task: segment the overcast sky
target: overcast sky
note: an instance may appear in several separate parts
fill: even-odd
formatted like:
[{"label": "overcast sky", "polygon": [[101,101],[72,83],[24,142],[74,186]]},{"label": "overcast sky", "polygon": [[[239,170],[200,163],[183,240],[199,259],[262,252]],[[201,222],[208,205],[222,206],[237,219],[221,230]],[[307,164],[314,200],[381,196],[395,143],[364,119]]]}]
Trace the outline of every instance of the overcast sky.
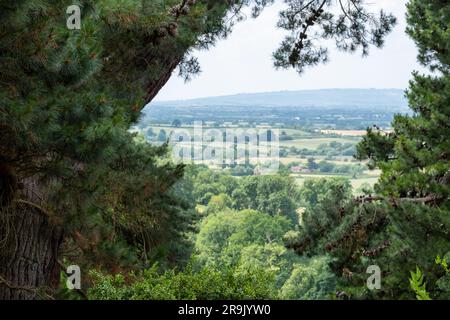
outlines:
[{"label": "overcast sky", "polygon": [[273,68],[272,52],[277,48],[285,33],[281,30],[276,28],[278,13],[282,5],[281,1],[265,10],[263,14],[257,19],[249,19],[237,25],[229,38],[220,42],[213,49],[194,53],[199,60],[202,68],[202,73],[186,84],[176,72],[154,100],[173,100],[244,93],[291,90],[301,90],[331,88],[406,88],[411,77],[411,72],[415,69],[420,69],[416,58],[417,50],[413,42],[405,33],[406,22],[405,17],[407,0],[366,0],[375,8],[382,7],[398,16],[399,23],[387,39],[385,47],[381,49],[372,48],[369,57],[363,59],[359,53],[351,55],[333,50],[330,55],[330,60],[327,64],[308,69],[300,76],[293,70],[278,71]]}]

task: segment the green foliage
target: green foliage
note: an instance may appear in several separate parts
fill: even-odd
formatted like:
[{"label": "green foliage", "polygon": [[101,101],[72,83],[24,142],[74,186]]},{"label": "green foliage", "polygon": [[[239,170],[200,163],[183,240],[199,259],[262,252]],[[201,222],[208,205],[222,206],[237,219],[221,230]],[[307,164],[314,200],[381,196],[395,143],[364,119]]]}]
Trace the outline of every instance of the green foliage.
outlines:
[{"label": "green foliage", "polygon": [[448,265],[448,261],[450,261],[450,252],[449,252],[443,257],[445,258],[442,258],[438,255],[435,261],[436,265],[440,267],[441,271],[441,277],[436,281],[436,285],[439,290],[437,295],[436,293],[437,298],[446,299],[450,296],[450,269]]},{"label": "green foliage", "polygon": [[266,214],[251,210],[244,210],[239,212],[229,211],[216,213],[205,218],[201,223],[195,246],[199,261],[206,265],[222,264],[229,265],[237,264],[242,248],[252,244],[258,244],[262,245],[275,241],[279,242],[290,227],[290,223],[285,217],[279,216],[272,217]]},{"label": "green foliage", "polygon": [[[180,12],[172,10],[179,0],[101,1],[84,0],[75,2],[82,8],[81,30],[69,30],[66,26],[66,8],[74,2],[66,0],[12,1],[0,0],[0,131],[0,168],[9,167],[14,176],[39,202],[64,229],[65,239],[61,254],[85,268],[94,267],[106,270],[118,270],[142,267],[159,260],[163,264],[176,265],[183,263],[190,254],[189,233],[194,229],[194,215],[193,204],[177,185],[183,176],[184,166],[171,164],[167,156],[167,146],[153,147],[138,140],[127,130],[138,122],[143,106],[152,99],[179,63],[189,61],[185,53],[194,48],[207,48],[230,31],[224,19],[230,6],[223,2],[205,0],[191,3]],[[196,68],[182,67],[180,72],[197,72]]]},{"label": "green foliage", "polygon": [[328,50],[320,46],[319,39],[335,39],[336,47],[342,51],[351,52],[361,49],[363,56],[367,55],[370,45],[382,48],[385,36],[390,33],[397,19],[381,10],[378,15],[369,11],[362,0],[341,1],[337,2],[325,0],[286,0],[287,8],[281,12],[278,26],[290,32],[274,55],[275,66],[279,68],[293,67],[300,73],[304,71],[305,67],[316,65],[328,61]]},{"label": "green foliage", "polygon": [[[235,178],[223,172],[216,172],[201,166],[188,169],[187,178],[191,180],[194,186],[193,194],[198,204],[207,205],[214,196],[227,195],[231,202],[228,206],[235,210],[241,210],[250,209],[265,213],[272,216],[281,215],[287,217],[295,224],[298,219],[296,210],[298,206],[299,198],[298,188],[293,178],[286,176],[279,175],[257,176],[248,176],[240,178]],[[219,200],[215,197],[215,201]]]},{"label": "green foliage", "polygon": [[[408,31],[419,47],[419,59],[427,67],[441,72],[428,75],[415,74],[407,94],[413,115],[397,115],[392,125],[394,132],[384,132],[377,128],[371,128],[357,148],[359,159],[368,159],[372,168],[382,169],[381,177],[375,188],[376,195],[367,194],[355,199],[350,199],[337,190],[319,199],[309,197],[313,206],[303,214],[303,224],[297,237],[290,237],[288,244],[302,254],[329,254],[334,258],[330,265],[333,271],[339,278],[339,287],[353,298],[367,298],[412,299],[412,292],[405,279],[411,278],[411,286],[418,297],[424,299],[431,297],[438,299],[449,299],[449,281],[444,271],[431,261],[436,252],[447,252],[450,245],[450,202],[450,167],[449,154],[450,146],[447,137],[450,133],[449,129],[450,83],[448,68],[450,53],[447,48],[449,43],[450,5],[446,2],[434,0],[418,1],[412,0],[408,5]],[[379,265],[383,273],[381,290],[370,292],[364,289],[365,267],[371,264]],[[428,283],[425,289],[424,275]],[[416,268],[416,273],[408,273]]]},{"label": "green foliage", "polygon": [[236,272],[231,268],[220,270],[205,268],[198,270],[189,265],[182,271],[170,270],[160,274],[156,267],[126,276],[120,275],[106,275],[93,271],[92,275],[94,279],[94,285],[88,292],[89,299],[110,300],[225,300],[269,299],[274,298],[271,285],[273,281],[273,275],[269,272],[255,268],[242,272]]},{"label": "green foliage", "polygon": [[351,185],[349,181],[345,179],[334,178],[326,179],[306,179],[300,191],[300,198],[304,204],[312,207],[318,204],[320,200],[326,197],[328,193],[333,192],[340,189],[343,194],[347,197],[351,194]]},{"label": "green foliage", "polygon": [[315,170],[319,168],[318,164],[317,164],[313,158],[308,158],[307,163],[307,165],[308,169],[313,170]]},{"label": "green foliage", "polygon": [[336,279],[329,269],[329,262],[327,258],[321,257],[312,259],[309,263],[301,264],[296,264],[289,279],[285,282],[280,291],[280,298],[282,299],[319,300],[330,299],[335,291]]},{"label": "green foliage", "polygon": [[[409,288],[405,284],[405,280],[410,276],[408,272],[420,263],[427,272],[430,292],[444,299],[448,293],[440,288],[437,282],[442,276],[430,262],[430,252],[445,252],[448,248],[448,238],[444,228],[448,216],[442,215],[441,211],[423,206],[418,209],[416,204],[404,203],[393,209],[389,203],[377,202],[361,202],[370,196],[364,195],[358,199],[353,199],[351,193],[347,193],[334,187],[304,211],[298,232],[285,237],[286,244],[300,254],[312,256],[321,255],[330,255],[333,259],[330,266],[334,274],[339,277],[339,288],[354,298],[382,298],[411,299]],[[364,290],[366,278],[366,267],[373,264],[380,266],[385,273],[382,277],[382,290],[371,292]]]},{"label": "green foliage", "polygon": [[[277,291],[279,291],[286,281],[290,278],[294,268],[300,264],[307,264],[307,259],[301,259],[293,252],[285,248],[280,241],[282,239],[277,239],[276,241],[263,244],[257,243],[244,245],[240,248],[240,252],[236,252],[235,256],[239,256],[235,263],[238,266],[236,271],[244,270],[244,271],[253,266],[267,270],[274,274],[275,281],[274,286]],[[236,244],[235,247],[239,247]]]},{"label": "green foliage", "polygon": [[363,138],[362,142],[357,145],[357,149],[356,158],[360,160],[364,160],[369,159],[369,168],[373,169],[376,167],[376,163],[389,161],[395,157],[393,153],[395,133],[385,133],[378,130],[374,130],[374,128],[369,128],[366,134]]},{"label": "green foliage", "polygon": [[186,173],[186,179],[192,181],[193,187],[192,192],[196,202],[203,205],[207,205],[211,199],[211,196],[223,194],[230,196],[235,188],[236,189],[239,183],[238,180],[223,173],[210,170],[205,166],[189,166]]},{"label": "green foliage", "polygon": [[[437,274],[441,271],[440,278],[438,278],[435,285],[435,289],[432,293],[432,296],[438,299],[447,299],[450,292],[450,270],[448,267],[447,259],[450,259],[450,251],[442,259],[439,254],[435,259],[435,263],[441,270],[437,270]],[[409,280],[411,289],[414,291],[418,300],[431,300],[430,293],[426,288],[426,284],[424,280],[425,276],[420,269],[417,265],[416,272],[411,272],[411,276]]]},{"label": "green foliage", "polygon": [[233,208],[237,210],[250,209],[259,211],[274,216],[281,215],[287,217],[295,224],[298,220],[296,209],[298,208],[299,196],[298,190],[294,178],[287,176],[273,175],[267,176],[259,176],[245,177],[239,180],[239,186],[232,192],[231,196],[233,200]]},{"label": "green foliage", "polygon": [[450,9],[448,4],[444,1],[435,0],[429,1],[412,0],[407,4],[408,10],[407,23],[408,21],[407,33],[417,42],[419,49],[419,60],[424,66],[428,66],[433,70],[438,70],[447,75],[449,71],[450,60],[448,46],[449,32],[449,17]]},{"label": "green foliage", "polygon": [[277,216],[272,217],[266,214],[249,210],[238,212],[226,211],[210,215],[202,221],[196,243],[195,250],[196,261],[202,266],[213,268],[219,268],[224,266],[235,268],[235,272],[238,274],[254,267],[265,270],[274,275],[273,291],[281,298],[296,299],[325,299],[334,291],[335,278],[328,268],[326,259],[311,259],[298,257],[293,251],[286,248],[283,243],[283,236],[290,230],[291,224],[285,217]]},{"label": "green foliage", "polygon": [[[435,263],[440,266],[442,267],[446,274],[450,274],[450,270],[448,266],[447,259],[445,258],[441,258],[440,255],[438,255],[435,260]],[[450,252],[446,255],[450,257]]]},{"label": "green foliage", "polygon": [[224,194],[220,194],[216,196],[212,196],[205,211],[205,215],[208,215],[221,212],[231,211],[232,210],[228,208],[230,208],[232,204],[232,200],[228,195]]},{"label": "green foliage", "polygon": [[415,293],[418,300],[431,300],[431,299],[426,289],[426,284],[424,281],[424,276],[419,267],[417,267],[415,272],[411,272],[410,285],[412,289]]}]

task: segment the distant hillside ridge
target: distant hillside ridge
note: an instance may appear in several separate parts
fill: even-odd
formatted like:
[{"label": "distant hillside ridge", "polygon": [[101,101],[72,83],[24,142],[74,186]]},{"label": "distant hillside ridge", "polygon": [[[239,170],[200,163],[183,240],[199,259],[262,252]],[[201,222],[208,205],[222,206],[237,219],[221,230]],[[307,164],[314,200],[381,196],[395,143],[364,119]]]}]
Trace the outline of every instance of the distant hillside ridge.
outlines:
[{"label": "distant hillside ridge", "polygon": [[220,106],[249,107],[290,107],[309,108],[313,107],[326,108],[358,107],[363,108],[373,108],[388,109],[392,111],[403,111],[408,105],[405,95],[404,90],[398,89],[323,89],[319,90],[288,91],[255,93],[247,93],[224,96],[199,98],[195,99],[170,101],[155,101],[150,106],[193,107],[205,107],[209,106],[214,107]]}]

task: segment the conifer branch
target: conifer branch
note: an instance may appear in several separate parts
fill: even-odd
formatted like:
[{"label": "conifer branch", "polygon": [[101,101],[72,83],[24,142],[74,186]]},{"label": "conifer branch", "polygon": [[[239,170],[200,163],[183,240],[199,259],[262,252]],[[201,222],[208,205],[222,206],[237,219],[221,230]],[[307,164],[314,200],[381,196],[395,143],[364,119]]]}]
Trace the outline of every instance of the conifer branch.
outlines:
[{"label": "conifer branch", "polygon": [[[327,1],[325,0],[320,4],[317,10],[312,9],[312,14],[305,22],[302,27],[303,29],[300,34],[298,40],[295,44],[293,49],[289,57],[289,61],[294,68],[300,56],[301,51],[304,47],[304,41],[308,38],[307,34],[310,27],[314,25],[316,21],[317,21],[324,11],[324,7]],[[304,8],[308,7],[312,2],[311,2],[304,7]]]},{"label": "conifer branch", "polygon": [[427,197],[413,198],[390,198],[382,196],[374,196],[370,195],[368,196],[364,196],[356,198],[354,202],[362,204],[366,203],[370,203],[378,201],[385,201],[395,205],[399,202],[419,203],[426,204],[435,203],[440,201],[444,199],[442,196],[433,195],[425,196]]}]

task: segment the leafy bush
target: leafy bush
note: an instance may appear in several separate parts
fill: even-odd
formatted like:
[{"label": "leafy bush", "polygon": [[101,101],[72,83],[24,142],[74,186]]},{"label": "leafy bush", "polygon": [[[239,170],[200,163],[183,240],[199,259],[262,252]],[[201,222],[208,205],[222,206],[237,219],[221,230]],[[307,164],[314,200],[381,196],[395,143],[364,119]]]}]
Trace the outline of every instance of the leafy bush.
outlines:
[{"label": "leafy bush", "polygon": [[221,270],[206,268],[196,270],[189,264],[186,269],[180,272],[170,270],[163,273],[159,273],[156,266],[142,272],[125,276],[121,274],[115,275],[106,275],[92,270],[91,275],[94,279],[94,285],[88,292],[89,299],[104,300],[212,300],[245,299],[271,299],[275,298],[273,291],[273,275],[261,269],[254,269],[237,273],[231,268]]},{"label": "leafy bush", "polygon": [[245,177],[239,180],[239,186],[233,191],[231,196],[233,200],[233,208],[237,210],[252,209],[273,216],[282,215],[287,217],[294,223],[298,221],[296,210],[298,208],[299,196],[298,188],[293,178],[288,176],[275,175],[257,176]]},{"label": "leafy bush", "polygon": [[442,258],[438,255],[435,260],[435,266],[437,269],[433,270],[435,274],[432,272],[428,272],[427,275],[428,278],[437,279],[434,288],[433,292],[428,292],[426,285],[425,276],[421,269],[417,266],[415,272],[410,272],[411,276],[409,280],[411,289],[415,292],[417,300],[431,300],[430,293],[433,295],[433,298],[442,299],[449,299],[450,295],[450,269],[447,261],[450,261],[450,251]]},{"label": "leafy bush", "polygon": [[319,300],[328,299],[330,298],[330,294],[335,291],[336,283],[336,277],[333,275],[328,266],[328,259],[324,257],[315,259],[311,259],[309,263],[305,264],[296,264],[289,279],[285,283],[281,289],[279,297],[283,299]]},{"label": "leafy bush", "polygon": [[244,247],[254,244],[258,244],[263,245],[267,243],[274,242],[282,243],[281,239],[286,232],[289,231],[290,224],[287,218],[280,216],[272,217],[266,214],[251,210],[244,210],[239,212],[222,212],[208,216],[201,223],[195,246],[198,259],[203,265],[231,265],[236,264]]},{"label": "leafy bush", "polygon": [[278,297],[290,299],[310,299],[314,297],[325,300],[334,289],[334,277],[327,268],[327,262],[323,259],[310,259],[298,256],[295,252],[286,248],[282,237],[291,230],[292,226],[287,218],[280,216],[272,216],[252,210],[245,210],[240,212],[227,211],[210,215],[203,220],[197,239],[195,249],[197,261],[202,267],[217,268],[224,266],[235,269],[236,275],[245,274],[253,268],[271,273],[274,277],[271,286]]}]

